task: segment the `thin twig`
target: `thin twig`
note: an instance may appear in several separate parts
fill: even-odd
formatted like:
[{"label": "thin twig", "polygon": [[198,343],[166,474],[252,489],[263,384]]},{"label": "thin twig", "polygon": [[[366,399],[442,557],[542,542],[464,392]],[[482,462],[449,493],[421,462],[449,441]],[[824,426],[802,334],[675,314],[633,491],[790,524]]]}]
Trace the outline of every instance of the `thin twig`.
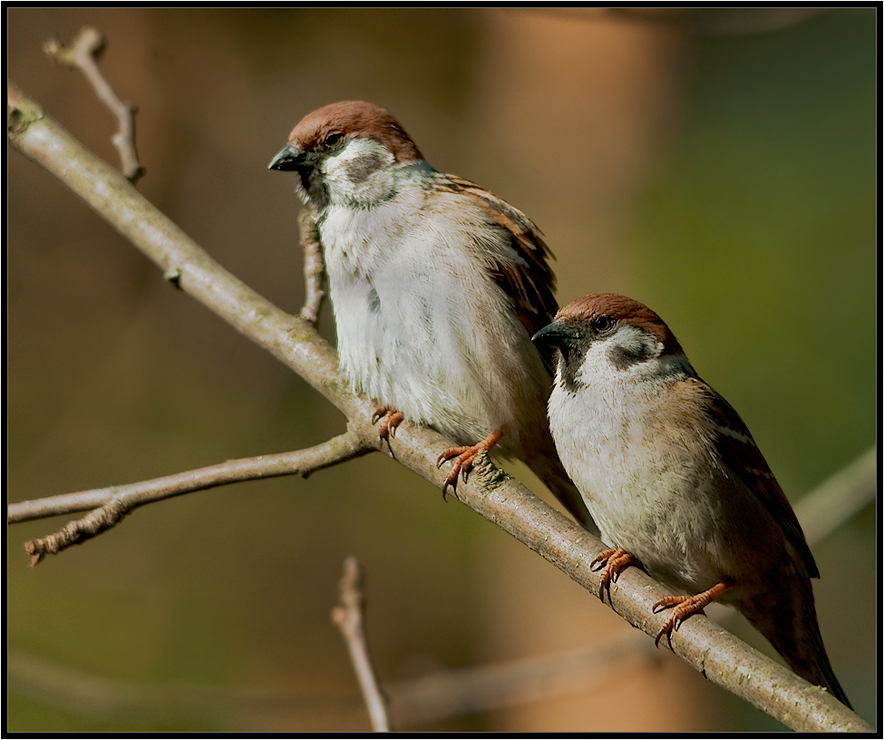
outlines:
[{"label": "thin twig", "polygon": [[877,493],[877,446],[873,447],[848,465],[841,469],[796,503],[795,510],[807,540],[810,546],[820,541],[843,524],[876,499]]},{"label": "thin twig", "polygon": [[391,710],[398,724],[411,726],[426,724],[468,714],[482,713],[492,710],[584,691],[609,678],[613,670],[638,662],[646,663],[660,658],[651,641],[637,630],[625,630],[603,643],[581,647],[568,651],[458,669],[441,670],[410,681],[387,684],[387,690],[391,697]]},{"label": "thin twig", "polygon": [[343,573],[339,583],[340,604],[333,608],[331,615],[332,620],[341,632],[347,647],[373,727],[375,732],[390,732],[391,728],[386,700],[380,687],[369,653],[363,625],[364,597],[362,586],[362,569],[356,557],[349,557],[344,560]]},{"label": "thin twig", "polygon": [[[461,669],[441,669],[415,679],[386,683],[384,693],[390,696],[389,712],[396,726],[419,727],[459,716],[584,691],[610,678],[612,667],[652,661],[660,654],[639,631],[628,629],[606,642],[557,653],[478,665]],[[361,694],[357,703],[349,697],[294,695],[284,690],[254,690],[182,683],[160,686],[124,681],[77,670],[22,652],[10,651],[8,658],[9,690],[85,717],[100,716],[106,719],[141,714],[157,714],[193,722],[234,712],[267,714],[280,712],[316,715],[345,712],[349,716],[366,709]]]},{"label": "thin twig", "polygon": [[300,316],[315,326],[318,320],[319,313],[324,296],[323,284],[325,279],[325,269],[323,256],[319,240],[319,235],[314,210],[308,206],[304,206],[299,215],[298,221],[300,241],[304,254],[305,300]]},{"label": "thin twig", "polygon": [[104,39],[96,29],[89,26],[81,28],[71,45],[64,45],[54,38],[44,44],[44,51],[58,64],[80,70],[90,83],[98,97],[117,119],[119,128],[111,139],[120,156],[122,173],[133,184],[145,174],[146,170],[138,161],[135,137],[135,117],[137,106],[124,102],[119,98],[101,72],[97,62],[105,47]]},{"label": "thin twig", "polygon": [[[285,314],[221,267],[112,168],[82,146],[10,81],[9,143],[59,179],[159,266],[163,274],[176,274],[179,287],[301,375],[342,412],[352,424],[365,424],[377,408],[371,400],[354,394],[338,370],[337,355],[306,320]],[[871,726],[833,697],[752,648],[699,614],[686,621],[665,645],[708,678],[788,726],[799,731],[874,731]],[[599,575],[588,566],[605,546],[596,538],[494,467],[482,462],[468,481],[458,485],[458,500],[507,531],[593,593],[599,593]],[[653,637],[666,617],[652,614],[652,605],[670,593],[637,568],[626,569],[610,593],[616,612]],[[436,432],[404,422],[396,431],[396,460],[440,488],[446,475],[434,464],[440,453],[454,444]]]},{"label": "thin twig", "polygon": [[14,503],[8,506],[7,522],[13,523],[90,509],[88,516],[68,523],[61,531],[25,542],[25,550],[31,557],[30,563],[33,567],[49,554],[56,554],[66,548],[83,542],[117,525],[126,515],[139,506],[191,492],[243,481],[298,474],[304,476],[321,469],[358,457],[374,449],[353,432],[349,432],[310,448],[291,452],[240,459],[141,482]]}]

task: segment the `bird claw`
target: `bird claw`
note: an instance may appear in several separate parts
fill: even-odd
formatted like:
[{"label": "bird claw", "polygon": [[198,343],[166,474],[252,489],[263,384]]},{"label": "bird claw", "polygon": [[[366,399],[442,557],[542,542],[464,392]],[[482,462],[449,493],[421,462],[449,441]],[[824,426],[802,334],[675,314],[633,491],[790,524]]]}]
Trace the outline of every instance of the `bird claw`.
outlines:
[{"label": "bird claw", "polygon": [[702,607],[698,608],[689,602],[693,597],[686,596],[682,597],[673,596],[663,599],[655,604],[652,609],[655,614],[666,608],[676,606],[674,610],[658,632],[655,638],[655,647],[659,647],[660,640],[665,635],[671,649],[671,635],[673,631],[677,631],[686,618],[695,614],[705,614]]},{"label": "bird claw", "polygon": [[732,581],[725,580],[705,591],[692,596],[686,595],[673,595],[665,597],[654,604],[651,611],[655,614],[665,609],[674,607],[673,611],[658,633],[655,639],[655,646],[659,646],[659,642],[665,634],[671,649],[671,635],[673,631],[677,631],[683,622],[695,614],[705,614],[704,610],[706,606],[732,587]]},{"label": "bird claw", "polygon": [[442,492],[444,501],[449,486],[457,497],[456,487],[458,476],[463,482],[467,482],[469,474],[474,467],[475,459],[482,451],[488,452],[500,439],[503,435],[502,430],[497,430],[483,440],[472,446],[464,446],[447,449],[438,456],[436,462],[437,468],[449,460],[454,459],[452,468],[443,485]]},{"label": "bird claw", "polygon": [[617,581],[621,572],[630,565],[643,568],[641,561],[636,557],[623,548],[607,548],[599,553],[590,564],[590,569],[594,571],[601,569],[599,596],[604,601],[604,593],[608,592],[608,599],[610,603],[610,584]]},{"label": "bird claw", "polygon": [[438,456],[436,463],[437,468],[440,468],[444,463],[453,458],[456,458],[448,475],[443,485],[442,494],[444,501],[449,488],[451,488],[453,494],[457,497],[456,485],[459,477],[465,482],[467,482],[469,474],[474,464],[474,459],[478,453],[474,451],[472,447],[459,447],[446,450]]},{"label": "bird claw", "polygon": [[379,421],[378,436],[381,441],[387,441],[388,446],[391,438],[395,437],[396,430],[399,425],[404,419],[404,414],[390,405],[382,404],[376,410],[370,419],[373,425]]}]

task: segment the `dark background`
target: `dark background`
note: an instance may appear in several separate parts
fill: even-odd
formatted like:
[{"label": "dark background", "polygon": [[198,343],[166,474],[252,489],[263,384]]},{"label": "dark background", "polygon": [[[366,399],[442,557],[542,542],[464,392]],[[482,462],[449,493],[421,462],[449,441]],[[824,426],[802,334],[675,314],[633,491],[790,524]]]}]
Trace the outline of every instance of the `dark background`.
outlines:
[{"label": "dark background", "polygon": [[[81,25],[94,24],[109,40],[101,66],[121,97],[138,104],[138,149],[147,172],[138,189],[227,268],[285,310],[297,312],[303,297],[293,181],[265,167],[303,114],[335,100],[361,98],[382,104],[400,119],[434,167],[474,180],[524,210],[540,226],[557,257],[560,302],[597,290],[623,292],[649,304],[671,325],[699,372],[740,411],[793,503],[873,445],[876,437],[876,207],[876,14],[875,10],[634,12],[424,9],[221,10],[9,8],[8,74],[79,139],[116,165],[112,120],[79,73],[55,66],[41,50],[46,39],[71,40]],[[142,508],[109,533],[29,569],[21,542],[62,527],[61,519],[18,525],[7,531],[10,731],[321,731],[369,728],[343,644],[328,618],[344,556],[357,555],[368,570],[368,632],[382,682],[401,681],[441,669],[508,660],[616,640],[631,628],[595,599],[503,532],[384,457],[370,456],[310,477],[241,484]],[[161,272],[47,173],[8,149],[8,486],[10,501],[129,482],[241,457],[308,446],[343,431],[344,419],[302,380],[161,278]],[[713,686],[665,650],[654,661],[627,656],[556,697],[405,729],[529,731],[771,730],[781,726]],[[859,713],[873,722],[878,694],[876,510],[871,506],[813,547],[823,577],[814,587],[823,634],[836,672]],[[770,654],[770,647],[742,620],[732,622],[739,635]],[[327,308],[321,329],[334,338]]]}]

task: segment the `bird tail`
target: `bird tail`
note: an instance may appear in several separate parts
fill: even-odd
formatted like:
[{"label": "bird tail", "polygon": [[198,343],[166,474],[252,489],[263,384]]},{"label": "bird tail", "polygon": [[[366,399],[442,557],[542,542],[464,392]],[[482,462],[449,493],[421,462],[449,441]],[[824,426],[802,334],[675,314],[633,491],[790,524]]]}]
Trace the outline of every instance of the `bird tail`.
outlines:
[{"label": "bird tail", "polygon": [[751,610],[742,609],[750,622],[755,625],[796,673],[815,685],[822,686],[848,707],[852,707],[832,668],[824,646],[818,623],[810,579],[803,573],[794,574],[800,586],[773,590],[776,602],[761,608],[756,602]]}]

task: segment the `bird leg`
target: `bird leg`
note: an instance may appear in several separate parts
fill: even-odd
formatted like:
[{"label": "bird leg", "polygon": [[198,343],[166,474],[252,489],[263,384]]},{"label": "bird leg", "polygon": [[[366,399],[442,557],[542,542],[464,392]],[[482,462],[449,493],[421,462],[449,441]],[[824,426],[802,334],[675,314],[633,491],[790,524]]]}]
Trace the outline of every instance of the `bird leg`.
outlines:
[{"label": "bird leg", "polygon": [[380,420],[380,424],[378,428],[378,436],[380,440],[387,441],[389,446],[391,436],[395,437],[395,430],[404,419],[404,413],[387,404],[383,404],[378,406],[371,418],[371,423],[374,424]]},{"label": "bird leg", "polygon": [[710,603],[714,601],[734,585],[732,581],[726,579],[703,592],[692,596],[686,595],[675,595],[666,597],[657,602],[652,609],[655,614],[664,609],[675,607],[666,622],[655,637],[655,646],[658,646],[661,637],[665,634],[671,645],[671,634],[673,630],[677,630],[683,621],[695,614],[704,613],[704,608]]},{"label": "bird leg", "polygon": [[437,467],[441,467],[444,462],[455,458],[452,468],[443,486],[443,499],[449,486],[456,492],[456,485],[459,474],[465,483],[469,473],[473,467],[476,456],[483,451],[489,452],[499,441],[503,435],[503,429],[497,429],[486,438],[474,445],[451,448],[441,453],[437,459]]},{"label": "bird leg", "polygon": [[622,570],[631,565],[643,568],[641,561],[622,547],[605,549],[598,554],[590,564],[590,568],[594,571],[600,569],[596,566],[602,567],[599,596],[604,602],[604,593],[608,592],[608,599],[610,603],[610,583],[617,580]]}]

